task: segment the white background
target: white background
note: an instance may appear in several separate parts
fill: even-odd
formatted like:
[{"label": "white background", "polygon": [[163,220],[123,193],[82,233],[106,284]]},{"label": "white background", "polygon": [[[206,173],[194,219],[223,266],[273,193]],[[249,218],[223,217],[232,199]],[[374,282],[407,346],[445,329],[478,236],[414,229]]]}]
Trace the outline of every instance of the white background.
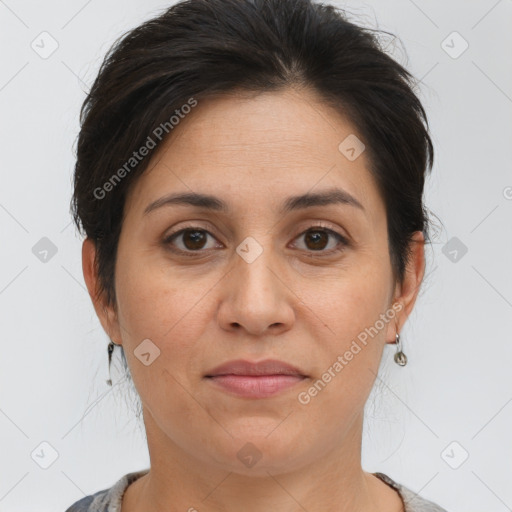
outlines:
[{"label": "white background", "polygon": [[[512,310],[512,0],[342,2],[363,24],[396,33],[403,43],[389,49],[421,82],[420,96],[429,116],[436,154],[435,168],[427,186],[426,204],[444,223],[428,254],[428,269],[423,291],[402,335],[409,364],[402,369],[392,362],[393,347],[387,347],[377,383],[368,402],[363,451],[363,467],[369,471],[381,471],[452,512],[504,512],[512,509],[512,346],[510,333]],[[0,289],[1,333],[0,386],[0,512],[65,510],[73,501],[111,485],[124,474],[150,466],[143,432],[136,423],[129,389],[120,384],[120,360],[113,360],[114,389],[107,387],[107,338],[97,319],[83,281],[81,262],[81,240],[71,223],[69,208],[79,108],[106,52],[115,38],[171,4],[152,0],[56,1],[0,0],[0,121],[1,160],[0,214],[1,242]],[[59,43],[56,51],[44,60],[30,46],[45,30]],[[31,251],[42,237],[49,237],[58,252],[44,264]],[[454,236],[467,247],[467,253],[454,262],[441,251]],[[40,443],[48,442],[59,457],[45,470],[30,456],[43,450],[48,463],[52,449]],[[457,52],[463,42],[449,35],[456,30],[470,46],[456,59],[443,50],[443,40]],[[452,468],[462,455],[464,449],[470,456],[457,470]],[[443,457],[442,453],[452,441],[459,443]]]}]

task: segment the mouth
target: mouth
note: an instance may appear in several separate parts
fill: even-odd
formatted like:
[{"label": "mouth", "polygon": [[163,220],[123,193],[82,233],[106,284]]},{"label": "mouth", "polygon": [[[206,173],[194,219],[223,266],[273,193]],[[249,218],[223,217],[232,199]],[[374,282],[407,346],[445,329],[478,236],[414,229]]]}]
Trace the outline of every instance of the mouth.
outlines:
[{"label": "mouth", "polygon": [[308,378],[302,371],[287,363],[276,360],[267,360],[255,363],[241,360],[227,362],[212,370],[204,377],[218,389],[240,397],[253,398],[266,398],[289,389]]}]

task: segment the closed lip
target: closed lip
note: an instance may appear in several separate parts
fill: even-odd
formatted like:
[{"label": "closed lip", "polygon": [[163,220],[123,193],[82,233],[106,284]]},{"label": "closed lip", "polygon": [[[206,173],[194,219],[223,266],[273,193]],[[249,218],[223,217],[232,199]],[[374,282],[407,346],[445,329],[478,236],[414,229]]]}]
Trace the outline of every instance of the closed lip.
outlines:
[{"label": "closed lip", "polygon": [[307,377],[306,374],[294,366],[285,362],[273,359],[268,359],[257,362],[253,362],[240,359],[226,362],[210,370],[205,376],[207,378],[225,375],[255,376],[274,375],[290,375],[303,377]]}]

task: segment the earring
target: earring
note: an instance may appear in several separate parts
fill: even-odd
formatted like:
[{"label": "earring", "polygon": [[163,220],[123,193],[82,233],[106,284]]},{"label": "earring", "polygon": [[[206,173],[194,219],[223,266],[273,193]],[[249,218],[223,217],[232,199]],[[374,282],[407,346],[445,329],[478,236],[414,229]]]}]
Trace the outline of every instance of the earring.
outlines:
[{"label": "earring", "polygon": [[397,350],[394,356],[394,360],[397,364],[401,366],[405,366],[407,363],[407,359],[406,355],[402,352],[402,344],[400,340],[400,337],[398,333],[396,333],[396,338],[395,343],[397,347]]},{"label": "earring", "polygon": [[112,386],[112,382],[111,377],[110,370],[112,355],[114,349],[116,345],[116,344],[112,342],[112,339],[109,343],[107,348],[108,352],[108,360],[109,376],[110,378],[106,381],[109,386]]}]

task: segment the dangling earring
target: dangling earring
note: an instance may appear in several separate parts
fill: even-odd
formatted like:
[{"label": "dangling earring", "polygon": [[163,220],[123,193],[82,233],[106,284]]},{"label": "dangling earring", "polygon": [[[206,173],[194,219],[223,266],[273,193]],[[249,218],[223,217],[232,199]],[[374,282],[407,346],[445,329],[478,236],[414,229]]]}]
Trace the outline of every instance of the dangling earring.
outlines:
[{"label": "dangling earring", "polygon": [[110,371],[112,357],[112,353],[116,345],[111,340],[109,343],[107,348],[108,352],[108,360],[109,376],[110,378],[106,381],[109,386],[112,386],[112,383]]},{"label": "dangling earring", "polygon": [[406,355],[402,352],[402,344],[400,340],[400,337],[398,333],[396,333],[396,337],[395,344],[397,348],[396,352],[394,356],[394,360],[397,364],[401,366],[405,366],[407,363],[407,359]]}]

